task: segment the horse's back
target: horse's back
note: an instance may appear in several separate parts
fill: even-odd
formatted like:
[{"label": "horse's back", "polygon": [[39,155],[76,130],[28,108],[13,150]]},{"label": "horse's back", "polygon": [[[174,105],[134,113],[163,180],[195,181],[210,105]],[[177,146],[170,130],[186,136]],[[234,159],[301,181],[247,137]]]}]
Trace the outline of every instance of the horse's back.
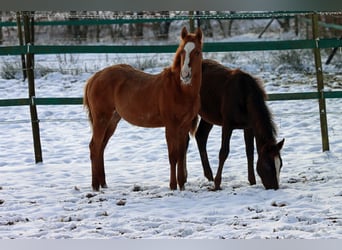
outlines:
[{"label": "horse's back", "polygon": [[249,74],[239,69],[231,69],[213,60],[207,59],[202,61],[202,74],[201,97],[201,108],[200,115],[206,120],[217,125],[222,125],[225,119],[229,119],[232,124],[237,127],[243,127],[243,125],[247,119],[247,105],[251,96],[255,97],[263,101],[265,98],[265,94],[260,81]]},{"label": "horse's back", "polygon": [[135,125],[146,127],[158,127],[163,126],[160,115],[159,108],[159,98],[162,93],[162,85],[165,81],[160,80],[161,74],[155,75],[148,74],[129,65],[123,64],[120,64],[108,67],[96,73],[89,81],[92,98],[94,104],[96,101],[97,110],[101,110],[101,112],[116,112],[127,121]]},{"label": "horse's back", "polygon": [[95,75],[91,78],[95,85],[106,87],[116,87],[116,86],[126,82],[129,82],[134,79],[147,78],[148,78],[148,74],[142,71],[138,70],[131,66],[126,64],[118,64],[116,65],[110,66],[94,74]]}]

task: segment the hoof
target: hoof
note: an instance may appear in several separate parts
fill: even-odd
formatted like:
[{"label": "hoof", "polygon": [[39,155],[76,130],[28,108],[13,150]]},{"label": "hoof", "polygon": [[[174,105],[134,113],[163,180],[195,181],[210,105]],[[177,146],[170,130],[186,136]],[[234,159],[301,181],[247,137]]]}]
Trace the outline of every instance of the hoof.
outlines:
[{"label": "hoof", "polygon": [[171,184],[171,182],[169,186],[171,190],[177,190],[177,184]]},{"label": "hoof", "polygon": [[255,178],[249,178],[251,179],[247,179],[249,180],[249,184],[251,185],[255,185],[256,183],[256,182]]},{"label": "hoof", "polygon": [[[92,188],[94,192],[99,192],[100,190],[100,185],[98,184],[94,184],[93,183]],[[107,184],[105,183],[106,184],[101,184],[101,188],[108,188]]]},{"label": "hoof", "polygon": [[206,173],[205,176],[206,177],[208,181],[214,181],[214,179],[212,173]]}]

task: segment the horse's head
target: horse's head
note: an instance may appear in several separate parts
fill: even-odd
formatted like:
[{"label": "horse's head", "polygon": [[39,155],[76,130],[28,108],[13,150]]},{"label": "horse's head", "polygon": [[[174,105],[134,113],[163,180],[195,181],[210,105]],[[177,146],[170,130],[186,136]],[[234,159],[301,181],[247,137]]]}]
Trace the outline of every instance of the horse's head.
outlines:
[{"label": "horse's head", "polygon": [[280,151],[282,149],[285,139],[276,144],[266,144],[261,150],[258,157],[257,166],[257,171],[261,179],[263,184],[266,189],[273,189],[278,190],[279,186],[280,171],[282,167],[282,161]]},{"label": "horse's head", "polygon": [[175,57],[174,67],[179,67],[180,71],[180,79],[183,84],[190,84],[192,80],[192,75],[197,75],[201,80],[202,54],[202,39],[203,35],[200,28],[197,29],[195,33],[188,33],[186,27],[183,27],[181,34],[181,41],[176,53],[176,59]]}]

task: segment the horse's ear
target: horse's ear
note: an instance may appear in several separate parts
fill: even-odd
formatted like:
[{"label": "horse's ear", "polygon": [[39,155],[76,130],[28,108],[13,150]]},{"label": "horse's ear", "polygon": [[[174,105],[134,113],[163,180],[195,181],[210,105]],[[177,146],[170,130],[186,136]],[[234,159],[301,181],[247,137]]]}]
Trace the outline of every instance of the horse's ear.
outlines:
[{"label": "horse's ear", "polygon": [[196,31],[196,38],[200,41],[202,41],[203,35],[202,30],[198,27]]},{"label": "horse's ear", "polygon": [[277,144],[277,149],[280,151],[282,148],[284,144],[285,138],[282,139],[284,140],[282,140],[278,143]]},{"label": "horse's ear", "polygon": [[187,36],[188,32],[185,26],[182,28],[181,34],[181,38],[183,39]]}]

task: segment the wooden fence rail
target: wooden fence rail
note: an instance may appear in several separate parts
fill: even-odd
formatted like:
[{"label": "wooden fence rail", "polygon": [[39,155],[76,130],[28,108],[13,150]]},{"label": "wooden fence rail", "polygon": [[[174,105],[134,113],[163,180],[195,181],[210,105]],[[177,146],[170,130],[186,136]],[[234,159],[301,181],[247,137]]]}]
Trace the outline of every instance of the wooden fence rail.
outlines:
[{"label": "wooden fence rail", "polygon": [[[80,105],[84,102],[82,97],[47,97],[43,98],[33,97],[31,98],[22,98],[4,99],[0,99],[0,106],[17,106],[38,105]],[[282,101],[318,99],[322,98],[327,99],[342,98],[342,91],[329,91],[320,93],[316,92],[303,92],[281,93],[274,93],[268,94],[268,101]]]},{"label": "wooden fence rail", "polygon": [[[25,45],[21,46],[0,46],[0,55],[19,55],[28,53],[37,54],[63,54],[92,53],[151,53],[174,53],[178,46],[176,45]],[[329,39],[323,39],[315,40],[311,39],[299,40],[265,41],[235,42],[208,42],[204,44],[203,49],[204,52],[229,52],[256,51],[279,50],[309,49],[320,48],[320,49],[329,48],[342,47],[342,39],[336,38],[331,38]]]}]

